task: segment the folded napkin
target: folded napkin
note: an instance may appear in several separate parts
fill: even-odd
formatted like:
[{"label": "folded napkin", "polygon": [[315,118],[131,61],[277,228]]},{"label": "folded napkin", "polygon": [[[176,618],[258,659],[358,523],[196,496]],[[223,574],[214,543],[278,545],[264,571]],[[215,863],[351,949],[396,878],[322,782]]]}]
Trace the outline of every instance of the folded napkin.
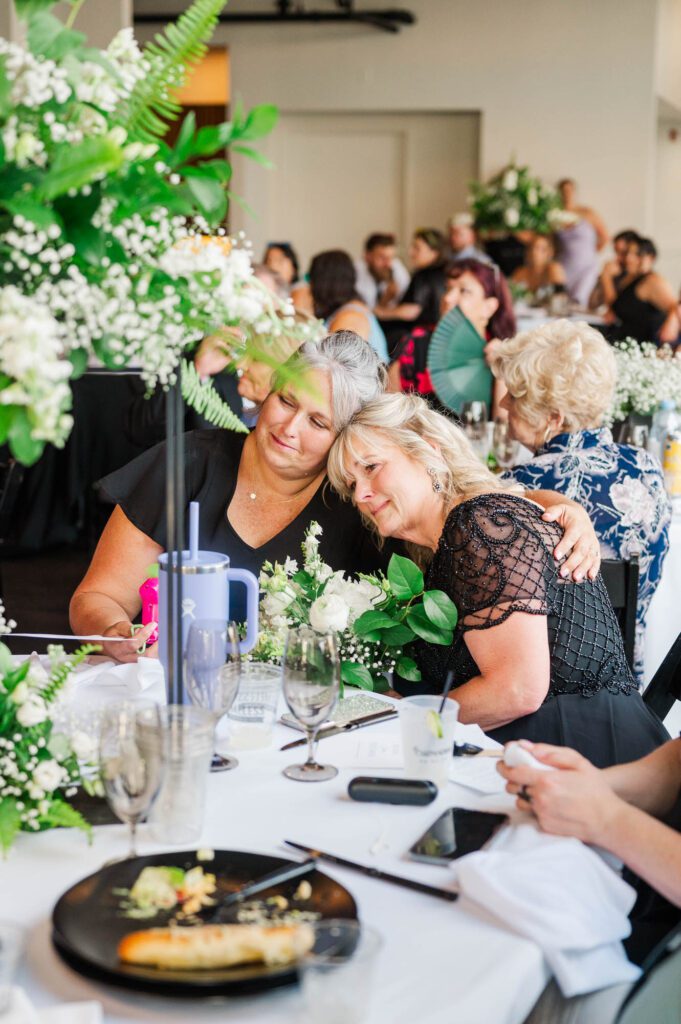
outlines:
[{"label": "folded napkin", "polygon": [[138,695],[142,693],[153,698],[162,697],[164,690],[164,676],[163,669],[159,661],[155,659],[140,657],[137,662],[120,664],[107,660],[100,660],[77,671],[74,677],[74,688],[92,695],[99,693],[112,699]]},{"label": "folded napkin", "polygon": [[593,850],[576,839],[542,834],[536,825],[528,823],[502,830],[490,849],[463,857],[455,866],[463,897],[484,908],[510,929],[534,941],[542,950],[563,994],[570,997],[622,982],[634,981],[641,971],[626,959],[621,942],[630,932],[629,914],[637,895]]},{"label": "folded napkin", "polygon": [[103,1019],[101,1006],[99,1002],[91,1001],[57,1005],[48,1008],[36,1009],[31,1002],[24,990],[18,987],[13,987],[10,991],[10,1004],[7,1010],[1,1014],[2,1024],[101,1024]]}]

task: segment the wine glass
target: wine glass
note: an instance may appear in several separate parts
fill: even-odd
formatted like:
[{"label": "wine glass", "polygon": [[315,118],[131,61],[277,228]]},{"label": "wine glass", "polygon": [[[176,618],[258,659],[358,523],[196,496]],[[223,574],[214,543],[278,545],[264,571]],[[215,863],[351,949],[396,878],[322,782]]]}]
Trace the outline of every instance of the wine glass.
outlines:
[{"label": "wine glass", "polygon": [[461,407],[460,418],[464,432],[481,458],[487,458],[487,407],[484,401],[465,401]]},{"label": "wine glass", "polygon": [[340,662],[335,635],[331,633],[318,633],[308,627],[288,630],[282,662],[283,691],[286,702],[295,719],[303,726],[308,738],[308,756],[305,764],[288,766],[283,773],[288,778],[300,781],[322,781],[330,779],[337,775],[336,767],[319,765],[315,760],[316,737],[320,725],[328,718],[338,699],[340,683]]},{"label": "wine glass", "polygon": [[646,448],[649,437],[649,427],[645,424],[637,424],[627,421],[620,433],[620,443],[625,445]]},{"label": "wine glass", "polygon": [[[240,680],[241,664],[239,635],[236,623],[205,619],[193,622],[189,630],[185,658],[185,682],[192,703],[212,713],[216,727],[223,716],[230,710],[237,694]],[[211,772],[230,770],[238,766],[237,758],[224,756],[215,752],[211,764]]]},{"label": "wine glass", "polygon": [[136,836],[137,825],[148,813],[161,785],[165,759],[165,745],[163,728],[158,705],[150,701],[126,701],[106,708],[102,720],[100,736],[100,762],[103,785],[109,805],[118,818],[129,825],[130,835],[129,858],[137,857]]},{"label": "wine glass", "polygon": [[502,471],[510,468],[514,465],[517,454],[517,442],[512,438],[508,421],[503,419],[497,418],[494,423],[493,436],[493,451],[497,464]]}]

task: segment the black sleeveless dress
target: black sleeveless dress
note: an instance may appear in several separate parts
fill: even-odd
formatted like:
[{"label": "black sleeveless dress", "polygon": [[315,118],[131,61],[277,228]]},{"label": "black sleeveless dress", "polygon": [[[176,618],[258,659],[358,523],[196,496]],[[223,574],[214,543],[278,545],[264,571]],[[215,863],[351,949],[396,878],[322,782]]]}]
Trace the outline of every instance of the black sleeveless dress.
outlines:
[{"label": "black sleeveless dress", "polygon": [[488,629],[505,621],[514,611],[546,616],[550,654],[550,686],[540,709],[488,733],[501,743],[520,738],[573,747],[600,767],[640,758],[670,738],[657,717],[643,703],[626,660],[620,630],[601,577],[578,584],[562,579],[552,554],[562,534],[558,525],[542,521],[543,510],[525,499],[506,493],[481,495],[460,504],[450,513],[426,579],[426,589],[442,589],[458,607],[459,620],[451,647],[422,643],[419,659],[426,693],[441,690],[448,670],[454,669],[454,687],[480,674],[464,640],[468,631]]},{"label": "black sleeveless dress", "polygon": [[642,273],[621,290],[613,303],[612,308],[619,322],[613,334],[614,340],[630,337],[640,342],[657,342],[659,338],[659,333],[667,316],[666,312],[653,304],[643,300],[636,295],[636,287],[650,275]]}]

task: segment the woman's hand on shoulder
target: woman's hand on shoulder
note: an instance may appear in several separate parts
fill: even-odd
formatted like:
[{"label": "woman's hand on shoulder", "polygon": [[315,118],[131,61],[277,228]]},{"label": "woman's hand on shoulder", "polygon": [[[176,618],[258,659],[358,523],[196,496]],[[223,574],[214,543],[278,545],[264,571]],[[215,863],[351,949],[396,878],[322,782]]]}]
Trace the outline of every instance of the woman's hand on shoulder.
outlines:
[{"label": "woman's hand on shoulder", "polygon": [[115,623],[103,631],[102,636],[122,638],[111,643],[101,643],[101,653],[114,660],[123,663],[136,662],[139,656],[157,657],[157,645],[146,648],[146,641],[153,631],[156,624],[152,622],[145,625],[132,635],[133,625],[125,619]]},{"label": "woman's hand on shoulder", "polygon": [[560,575],[565,579],[572,577],[574,582],[580,582],[587,578],[591,580],[595,579],[600,569],[601,557],[600,543],[587,512],[578,504],[568,498],[547,508],[542,517],[544,521],[557,523],[564,531],[561,539],[553,552],[555,560],[560,564]]}]

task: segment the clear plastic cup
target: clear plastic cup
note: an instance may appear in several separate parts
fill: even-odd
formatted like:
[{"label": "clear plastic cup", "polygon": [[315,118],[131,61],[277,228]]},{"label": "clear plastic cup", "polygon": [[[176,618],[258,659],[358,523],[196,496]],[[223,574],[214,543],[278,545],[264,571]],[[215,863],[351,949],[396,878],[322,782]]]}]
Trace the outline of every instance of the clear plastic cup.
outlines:
[{"label": "clear plastic cup", "polygon": [[232,749],[245,750],[269,747],[272,741],[272,734],[281,688],[281,667],[274,665],[257,662],[244,662],[241,667],[239,687],[235,700],[228,714],[230,745]]},{"label": "clear plastic cup", "polygon": [[153,837],[156,841],[173,845],[182,845],[199,840],[203,827],[207,780],[214,747],[215,720],[211,712],[203,708],[187,705],[169,705],[160,708],[165,740],[165,767],[162,785],[149,817]]},{"label": "clear plastic cup", "polygon": [[440,786],[447,782],[450,763],[453,755],[454,734],[458,716],[459,704],[450,698],[445,701],[445,706],[440,713],[441,696],[419,695],[405,698],[398,705],[401,730],[405,777],[411,778],[428,779]]},{"label": "clear plastic cup", "polygon": [[314,926],[315,942],[313,950],[303,958],[299,966],[301,989],[305,1009],[304,1024],[362,1024],[369,1019],[376,962],[383,943],[382,937],[374,930],[355,920],[331,920],[318,921]]}]

